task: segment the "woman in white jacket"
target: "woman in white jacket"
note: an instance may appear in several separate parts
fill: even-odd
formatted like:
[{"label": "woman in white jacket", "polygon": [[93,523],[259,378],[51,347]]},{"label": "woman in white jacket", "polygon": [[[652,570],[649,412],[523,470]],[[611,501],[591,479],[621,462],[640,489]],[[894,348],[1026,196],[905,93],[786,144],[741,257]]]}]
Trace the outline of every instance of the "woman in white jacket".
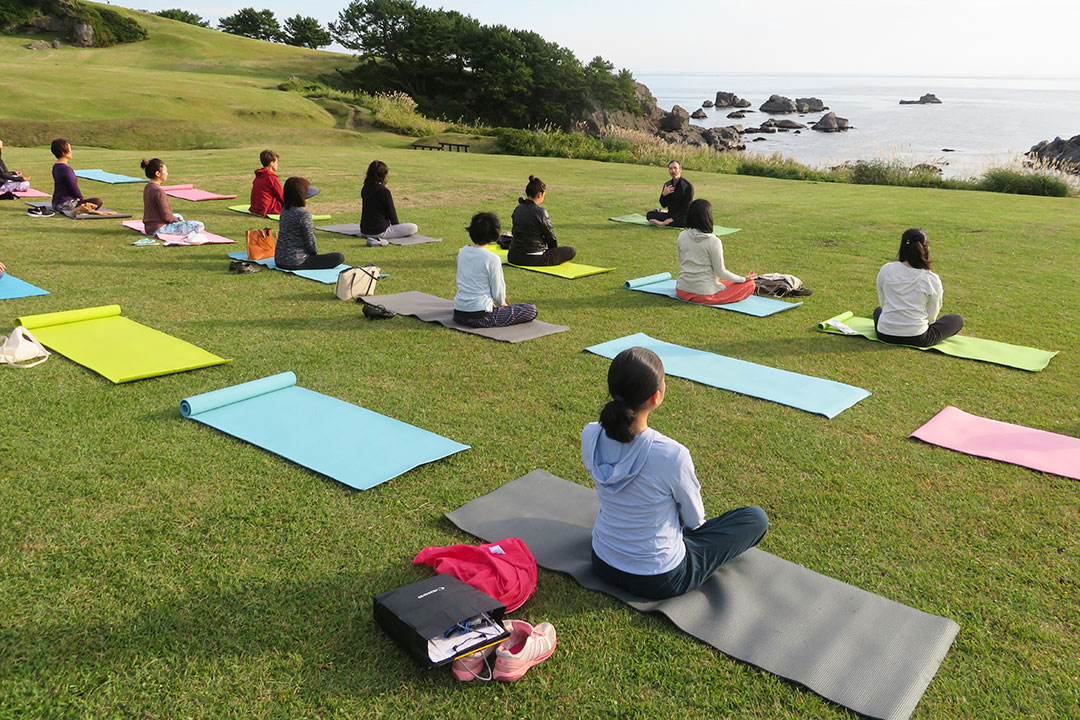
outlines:
[{"label": "woman in white jacket", "polygon": [[722,241],[713,233],[713,217],[711,203],[703,198],[692,201],[687,212],[687,229],[681,232],[677,241],[677,252],[680,269],[676,284],[677,297],[685,301],[712,305],[732,303],[745,299],[754,293],[756,273],[750,272],[744,277],[728,271],[724,264]]},{"label": "woman in white jacket", "polygon": [[937,318],[942,305],[943,290],[940,278],[931,268],[926,231],[920,228],[910,228],[903,233],[897,260],[886,264],[879,271],[876,282],[879,304],[873,314],[877,337],[883,342],[921,347],[933,346],[958,333],[964,325],[964,319],[959,314],[950,314]]}]

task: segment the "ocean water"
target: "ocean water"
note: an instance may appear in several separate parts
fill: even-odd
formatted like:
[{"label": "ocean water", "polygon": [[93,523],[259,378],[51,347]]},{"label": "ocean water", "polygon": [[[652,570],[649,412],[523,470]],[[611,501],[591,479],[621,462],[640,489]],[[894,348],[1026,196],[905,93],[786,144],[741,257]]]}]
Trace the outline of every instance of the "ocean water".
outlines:
[{"label": "ocean water", "polygon": [[[748,151],[764,154],[778,153],[814,167],[825,167],[857,159],[897,158],[909,163],[928,162],[941,167],[947,177],[967,177],[979,174],[988,167],[1017,164],[1021,154],[1040,141],[1080,134],[1080,78],[1034,77],[995,77],[710,73],[635,73],[635,78],[649,87],[661,108],[668,110],[677,104],[693,113],[705,99],[714,100],[717,91],[732,92],[750,101],[752,112],[742,121],[725,117],[733,108],[706,108],[709,118],[691,122],[706,127],[740,123],[747,127],[756,126],[771,116],[756,110],[772,93],[790,97],[817,97],[839,116],[847,118],[855,128],[843,133],[794,132],[746,136]],[[943,103],[939,105],[899,105],[899,99],[916,100],[925,93],[934,93]],[[809,126],[824,113],[783,115]],[[757,136],[767,140],[753,142]]]}]

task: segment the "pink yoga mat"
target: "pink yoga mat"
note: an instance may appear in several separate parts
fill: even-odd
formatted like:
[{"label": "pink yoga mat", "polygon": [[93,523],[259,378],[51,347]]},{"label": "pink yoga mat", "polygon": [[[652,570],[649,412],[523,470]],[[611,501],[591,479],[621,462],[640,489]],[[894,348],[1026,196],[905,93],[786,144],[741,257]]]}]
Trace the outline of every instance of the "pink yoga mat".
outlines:
[{"label": "pink yoga mat", "polygon": [[1080,480],[1080,438],[1072,437],[989,419],[967,413],[949,405],[910,435],[929,443],[964,453],[1019,465],[1044,472]]},{"label": "pink yoga mat", "polygon": [[232,199],[238,196],[212,193],[198,189],[189,186],[179,186],[165,187],[166,194],[172,197],[195,202],[210,200]]},{"label": "pink yoga mat", "polygon": [[31,189],[24,191],[15,191],[14,193],[17,197],[24,198],[33,198],[50,197],[50,195],[31,188]]},{"label": "pink yoga mat", "polygon": [[[198,242],[190,242],[185,235],[175,235],[158,233],[153,236],[160,239],[164,245],[182,245],[187,246],[209,244],[232,244],[236,241],[208,232],[204,231],[200,234],[206,241]],[[142,234],[147,235],[143,221],[128,220],[121,223],[123,226]]]}]

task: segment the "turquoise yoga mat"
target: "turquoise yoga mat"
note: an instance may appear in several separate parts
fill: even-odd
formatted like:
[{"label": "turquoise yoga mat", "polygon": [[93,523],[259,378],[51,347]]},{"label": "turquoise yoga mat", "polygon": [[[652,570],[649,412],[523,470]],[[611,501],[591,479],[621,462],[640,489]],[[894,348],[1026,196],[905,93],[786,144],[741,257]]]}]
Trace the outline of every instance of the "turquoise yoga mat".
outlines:
[{"label": "turquoise yoga mat", "polygon": [[470,448],[425,430],[332,397],[297,386],[294,372],[282,373],[184,399],[180,404],[181,415],[219,430],[356,489],[366,490],[417,467]]},{"label": "turquoise yoga mat", "polygon": [[589,347],[585,350],[607,358],[613,358],[627,348],[638,346],[650,349],[658,355],[663,363],[666,374],[691,380],[707,385],[774,402],[832,418],[871,394],[868,390],[833,381],[800,374],[657,340],[643,333],[638,333]]},{"label": "turquoise yoga mat", "polygon": [[706,305],[699,303],[690,303],[677,297],[676,290],[676,280],[666,272],[625,281],[624,287],[631,290],[666,296],[684,302],[714,308],[734,311],[758,317],[764,317],[800,306],[802,302],[791,303],[775,299],[753,295],[741,301],[719,305]]},{"label": "turquoise yoga mat", "polygon": [[[661,229],[676,229],[681,230],[685,228],[673,225],[663,226],[653,226],[644,215],[634,213],[609,218],[610,221],[653,227]],[[713,227],[713,234],[718,236],[730,234],[741,231],[741,228],[732,228],[715,225]]]},{"label": "turquoise yoga mat", "polygon": [[0,276],[0,300],[8,299],[12,299],[50,294],[49,291],[44,290],[22,280],[6,273]]},{"label": "turquoise yoga mat", "polygon": [[110,184],[137,183],[143,183],[147,182],[147,178],[140,178],[108,172],[101,169],[92,169],[88,170],[76,170],[75,175],[80,178]]},{"label": "turquoise yoga mat", "polygon": [[249,261],[246,250],[230,252],[228,256],[232,259],[253,262],[271,269],[294,274],[304,278],[327,284],[335,284],[339,273],[353,266],[345,264],[329,269],[307,270],[288,270],[277,267],[273,258]]}]

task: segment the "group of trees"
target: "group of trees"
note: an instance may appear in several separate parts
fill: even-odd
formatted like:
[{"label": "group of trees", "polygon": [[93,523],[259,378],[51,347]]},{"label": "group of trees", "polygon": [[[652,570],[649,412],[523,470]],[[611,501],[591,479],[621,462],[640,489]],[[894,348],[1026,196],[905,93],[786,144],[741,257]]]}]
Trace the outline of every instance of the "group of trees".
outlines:
[{"label": "group of trees", "polygon": [[366,91],[402,90],[414,98],[424,114],[515,127],[554,125],[564,128],[583,118],[592,107],[639,111],[633,79],[628,69],[615,73],[613,65],[599,56],[584,66],[569,49],[545,40],[538,34],[501,25],[484,25],[470,16],[454,11],[428,9],[411,0],[353,0],[329,26],[333,37],[346,48],[360,51],[360,64],[353,70],[341,73],[341,80],[354,89]]},{"label": "group of trees", "polygon": [[[332,40],[330,33],[315,18],[298,15],[286,19],[283,25],[279,23],[273,12],[267,9],[259,11],[249,7],[240,10],[232,15],[221,18],[217,28],[224,32],[249,37],[256,39],[315,49],[329,45]],[[181,9],[169,9],[155,13],[160,16],[203,27],[210,28],[210,23],[195,13]]]}]

